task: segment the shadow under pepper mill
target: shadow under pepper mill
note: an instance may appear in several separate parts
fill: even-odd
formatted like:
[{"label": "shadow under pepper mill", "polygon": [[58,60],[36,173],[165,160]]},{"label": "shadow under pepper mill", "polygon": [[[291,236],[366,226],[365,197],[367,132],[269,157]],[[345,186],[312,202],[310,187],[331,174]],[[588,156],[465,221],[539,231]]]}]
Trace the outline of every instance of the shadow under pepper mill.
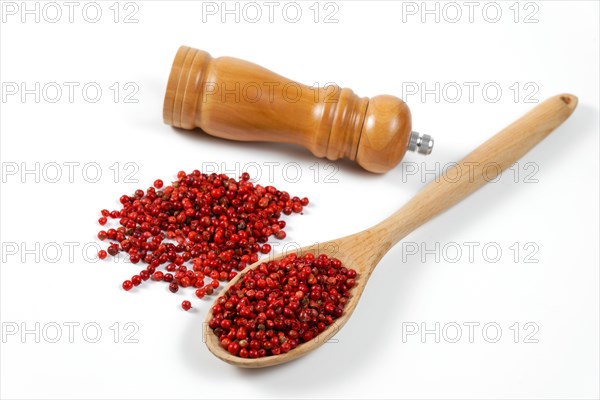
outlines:
[{"label": "shadow under pepper mill", "polygon": [[386,172],[398,164],[408,150],[429,154],[433,146],[432,137],[411,131],[411,112],[405,102],[394,96],[382,95],[371,98],[359,97],[350,89],[331,85],[320,88],[314,88],[289,80],[253,63],[229,57],[212,58],[207,52],[183,46],[177,52],[170,74],[164,102],[163,114],[164,122],[177,128],[190,129],[198,128],[211,135],[229,140],[283,142],[304,146],[316,156],[336,160],[344,157],[355,161],[366,170],[376,173]]}]

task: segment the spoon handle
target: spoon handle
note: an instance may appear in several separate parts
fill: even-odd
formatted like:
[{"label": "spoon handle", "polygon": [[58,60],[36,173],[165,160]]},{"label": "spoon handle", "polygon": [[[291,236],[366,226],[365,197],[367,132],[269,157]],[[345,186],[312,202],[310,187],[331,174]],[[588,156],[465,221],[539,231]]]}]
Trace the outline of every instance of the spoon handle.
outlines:
[{"label": "spoon handle", "polygon": [[567,93],[549,98],[475,149],[461,161],[446,171],[443,176],[430,183],[397,212],[374,227],[388,237],[392,246],[418,227],[459,202],[488,182],[492,180],[512,165],[566,120],[577,106],[578,98]]}]

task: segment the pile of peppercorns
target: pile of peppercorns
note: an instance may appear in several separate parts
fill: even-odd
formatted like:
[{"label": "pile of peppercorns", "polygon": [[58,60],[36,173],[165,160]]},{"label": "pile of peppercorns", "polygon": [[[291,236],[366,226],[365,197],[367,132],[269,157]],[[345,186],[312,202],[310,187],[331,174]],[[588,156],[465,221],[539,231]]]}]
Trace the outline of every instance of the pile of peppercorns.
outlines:
[{"label": "pile of peppercorns", "polygon": [[[133,196],[123,195],[120,199],[122,210],[102,210],[98,222],[104,226],[109,218],[118,219],[120,226],[116,229],[101,230],[97,235],[100,240],[108,240],[110,244],[107,249],[97,252],[100,259],[126,252],[132,264],[143,262],[147,267],[123,282],[122,289],[129,290],[149,279],[168,283],[169,290],[174,293],[181,288],[193,287],[198,298],[212,294],[222,281],[232,280],[245,266],[258,261],[258,252],[269,253],[272,247],[266,243],[271,235],[284,240],[286,222],[280,219],[282,214],[300,213],[309,202],[307,198],[292,197],[286,192],[278,190],[274,187],[253,184],[248,173],[243,173],[239,181],[222,174],[204,174],[196,170],[188,174],[181,170],[177,175],[177,181],[163,188],[163,181],[157,179],[147,191],[136,190]],[[189,310],[192,304],[186,299],[182,304],[182,309]],[[165,272],[157,269],[165,263]]]},{"label": "pile of peppercorns", "polygon": [[258,267],[245,273],[237,283],[229,288],[225,295],[218,298],[212,309],[213,316],[209,322],[209,326],[219,339],[221,344],[230,354],[244,358],[255,358],[286,353],[303,343],[311,340],[324,330],[343,314],[343,310],[350,297],[350,290],[355,286],[357,274],[355,270],[345,268],[340,261],[322,254],[317,257],[310,253],[303,256],[291,254],[280,260],[263,263]]}]

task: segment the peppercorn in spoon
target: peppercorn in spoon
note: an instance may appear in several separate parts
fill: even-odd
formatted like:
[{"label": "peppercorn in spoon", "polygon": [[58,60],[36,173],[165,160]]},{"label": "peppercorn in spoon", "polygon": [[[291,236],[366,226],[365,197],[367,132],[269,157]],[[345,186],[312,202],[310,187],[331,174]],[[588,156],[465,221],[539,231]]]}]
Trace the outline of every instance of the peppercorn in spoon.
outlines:
[{"label": "peppercorn in spoon", "polygon": [[[415,229],[462,200],[513,164],[568,118],[574,110],[578,101],[574,95],[562,94],[548,99],[481,145],[453,167],[447,170],[443,177],[430,183],[398,211],[383,221],[364,231],[320,244],[317,249],[306,247],[296,251],[297,255],[279,255],[271,262],[260,261],[247,267],[224,288],[206,318],[204,326],[205,341],[210,351],[221,360],[240,367],[257,368],[284,363],[302,356],[315,349],[332,337],[350,318],[375,267],[388,250]],[[311,297],[316,285],[318,295]],[[264,288],[261,295],[256,293]]]}]

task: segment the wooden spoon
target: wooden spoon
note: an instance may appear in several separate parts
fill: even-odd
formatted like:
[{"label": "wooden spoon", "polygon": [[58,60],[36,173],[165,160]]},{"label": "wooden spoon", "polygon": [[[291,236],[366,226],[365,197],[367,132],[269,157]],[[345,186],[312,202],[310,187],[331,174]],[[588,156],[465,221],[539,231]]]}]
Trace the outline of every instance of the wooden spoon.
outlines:
[{"label": "wooden spoon", "polygon": [[[323,344],[345,325],[352,314],[375,267],[388,250],[408,234],[426,222],[459,202],[512,165],[569,117],[577,105],[578,98],[569,94],[563,94],[548,99],[474,150],[455,166],[447,170],[444,176],[429,184],[398,211],[373,227],[352,235],[322,243],[316,249],[312,246],[295,251],[300,254],[311,252],[317,255],[323,253],[336,257],[348,268],[354,268],[358,273],[355,286],[340,318],[311,341],[302,344],[287,353],[254,359],[233,356],[221,346],[218,338],[208,326],[208,322],[213,316],[211,307],[204,324],[205,341],[210,351],[221,360],[240,367],[255,368],[265,367],[288,362],[304,355]],[[226,291],[242,277],[243,273],[260,265],[264,259],[249,266],[226,286],[218,296],[224,296]],[[282,254],[275,257],[276,261],[286,255]]]}]

